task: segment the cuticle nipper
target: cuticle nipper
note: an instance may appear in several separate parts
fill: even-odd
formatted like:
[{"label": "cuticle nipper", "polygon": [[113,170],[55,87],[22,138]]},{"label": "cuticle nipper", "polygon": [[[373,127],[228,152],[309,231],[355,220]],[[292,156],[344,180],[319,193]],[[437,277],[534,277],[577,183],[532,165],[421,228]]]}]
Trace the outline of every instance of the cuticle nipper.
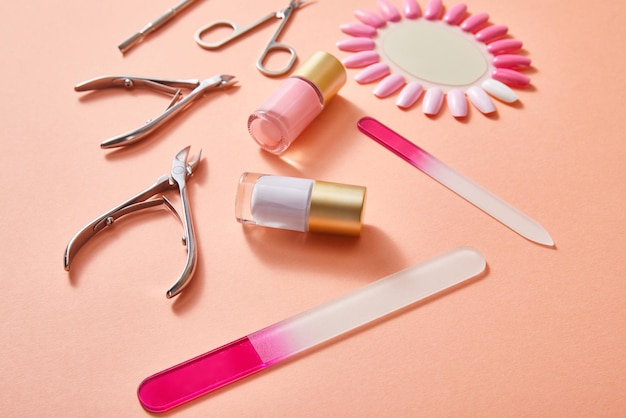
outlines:
[{"label": "cuticle nipper", "polygon": [[[156,182],[149,187],[98,217],[82,228],[69,242],[64,255],[64,266],[66,271],[70,271],[70,264],[84,244],[99,232],[112,225],[120,217],[140,210],[153,208],[163,205],[175,215],[181,222],[184,230],[183,243],[187,249],[187,257],[185,266],[179,277],[166,292],[166,297],[171,298],[179,294],[188,284],[194,273],[197,262],[197,249],[190,207],[186,187],[186,180],[194,173],[201,158],[201,150],[193,160],[188,161],[190,147],[188,146],[178,152],[173,159],[171,173],[158,178]],[[174,189],[178,189],[182,207],[182,216],[165,196],[154,196]]]},{"label": "cuticle nipper", "polygon": [[[131,88],[146,88],[174,96],[165,111],[139,128],[106,140],[101,143],[101,148],[105,149],[119,147],[133,144],[145,138],[165,123],[171,118],[184,110],[198,99],[208,92],[229,87],[235,85],[234,76],[221,74],[203,80],[193,79],[181,80],[120,75],[98,77],[78,84],[73,89],[78,92],[118,87]],[[183,95],[183,89],[190,90],[189,94]]]}]

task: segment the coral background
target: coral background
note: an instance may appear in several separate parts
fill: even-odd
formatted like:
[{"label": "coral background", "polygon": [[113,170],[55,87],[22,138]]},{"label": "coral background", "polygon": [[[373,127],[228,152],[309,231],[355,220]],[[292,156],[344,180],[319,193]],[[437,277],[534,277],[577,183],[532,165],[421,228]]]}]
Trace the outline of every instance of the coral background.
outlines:
[{"label": "coral background", "polygon": [[[253,65],[277,24],[270,25],[218,52],[203,51],[193,40],[195,30],[211,20],[225,17],[244,24],[284,5],[282,1],[201,0],[123,57],[115,46],[172,5],[173,0],[36,1],[0,3],[3,89],[0,168],[4,182],[0,262],[2,269],[0,408],[4,417],[75,417],[146,416],[136,397],[136,386],[147,376],[454,247],[470,244],[483,252],[489,264],[488,274],[463,286],[173,411],[172,416],[271,417],[441,417],[626,416],[626,313],[624,302],[626,291],[626,182],[623,108],[626,12],[621,2],[470,0],[469,12],[487,11],[495,24],[507,24],[533,61],[531,88],[519,91],[520,103],[514,106],[497,103],[498,114],[487,118],[473,109],[465,121],[456,121],[445,108],[437,118],[424,117],[419,106],[403,112],[394,105],[395,98],[379,99],[370,94],[375,85],[357,85],[353,70],[339,95],[281,158],[262,152],[247,135],[246,118],[282,81],[262,76]],[[245,171],[298,176],[367,186],[366,227],[360,240],[244,227],[234,220],[234,197],[238,177]],[[62,267],[63,250],[71,236],[88,221],[167,174],[174,154],[188,144],[205,159],[189,186],[201,260],[191,286],[173,301],[165,299],[165,290],[181,271],[185,258],[179,224],[165,211],[125,219],[83,247],[69,274]],[[555,250],[526,241],[358,132],[355,122],[365,114],[375,117],[540,222],[556,240]],[[152,92],[112,90],[86,94],[73,92],[74,84],[106,73],[175,78],[205,78],[219,73],[234,74],[240,87],[206,96],[156,135],[129,150],[102,151],[98,142],[135,127],[162,111],[168,99]],[[375,0],[319,0],[296,12],[281,40],[296,47],[301,61],[318,49],[346,57],[334,44],[344,37],[338,25],[352,21],[355,8],[375,9]]]}]

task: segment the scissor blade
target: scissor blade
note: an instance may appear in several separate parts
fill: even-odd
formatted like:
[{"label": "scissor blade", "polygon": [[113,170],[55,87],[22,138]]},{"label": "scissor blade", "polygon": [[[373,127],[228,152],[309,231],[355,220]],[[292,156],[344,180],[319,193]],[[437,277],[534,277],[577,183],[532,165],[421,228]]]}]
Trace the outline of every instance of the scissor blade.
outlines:
[{"label": "scissor blade", "polygon": [[366,117],[358,121],[358,128],[364,133],[429,176],[522,236],[532,241],[548,246],[554,246],[554,242],[546,230],[535,221],[512,206],[448,166],[433,156],[375,119]]}]

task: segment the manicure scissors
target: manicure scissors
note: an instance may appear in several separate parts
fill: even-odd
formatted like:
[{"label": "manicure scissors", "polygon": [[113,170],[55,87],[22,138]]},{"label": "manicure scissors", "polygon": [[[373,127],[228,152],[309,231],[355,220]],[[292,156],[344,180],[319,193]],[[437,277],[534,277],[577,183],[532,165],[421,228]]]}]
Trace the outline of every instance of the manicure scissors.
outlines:
[{"label": "manicure scissors", "polygon": [[[297,57],[296,51],[293,47],[277,41],[277,40],[293,12],[304,4],[306,0],[291,0],[286,8],[270,13],[264,17],[247,26],[241,26],[230,20],[219,20],[211,22],[197,30],[194,37],[197,44],[206,49],[217,49],[234,40],[259,27],[274,18],[280,19],[281,22],[271,39],[257,61],[256,66],[262,73],[268,76],[277,76],[285,74],[291,70]],[[290,55],[290,59],[284,68],[277,70],[271,70],[265,67],[265,61],[270,54],[277,51],[287,51]],[[220,41],[216,42],[207,42],[202,39],[205,35],[220,27],[227,27],[232,28],[233,32],[228,36]]]},{"label": "manicure scissors", "polygon": [[[193,174],[201,157],[201,151],[192,161],[188,161],[190,147],[188,146],[178,152],[175,156],[172,163],[171,174],[160,176],[154,184],[95,219],[80,230],[69,242],[64,255],[64,269],[69,272],[71,262],[82,247],[99,232],[112,225],[118,218],[137,211],[154,208],[163,205],[175,215],[182,223],[184,232],[183,243],[187,248],[187,258],[185,266],[179,277],[166,292],[166,297],[171,298],[179,294],[189,282],[195,270],[197,261],[197,251],[189,201],[186,189],[186,180]],[[183,212],[182,217],[169,200],[164,195],[153,197],[172,189],[178,189]]]}]

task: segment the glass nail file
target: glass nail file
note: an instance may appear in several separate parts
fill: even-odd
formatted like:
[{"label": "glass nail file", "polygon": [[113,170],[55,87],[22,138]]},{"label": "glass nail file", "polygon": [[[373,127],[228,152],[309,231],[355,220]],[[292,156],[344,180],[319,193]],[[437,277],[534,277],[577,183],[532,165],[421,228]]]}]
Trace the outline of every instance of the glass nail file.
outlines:
[{"label": "glass nail file", "polygon": [[359,130],[415,167],[488,214],[503,224],[527,239],[548,246],[554,246],[554,242],[546,230],[538,223],[512,206],[448,166],[430,154],[378,121],[370,117],[364,117],[357,122]]},{"label": "glass nail file", "polygon": [[146,410],[153,412],[163,412],[276,364],[294,355],[368,323],[480,274],[486,268],[486,261],[478,251],[470,247],[461,247],[373,282],[336,299],[281,321],[201,355],[148,377],[138,386],[138,399]]}]

